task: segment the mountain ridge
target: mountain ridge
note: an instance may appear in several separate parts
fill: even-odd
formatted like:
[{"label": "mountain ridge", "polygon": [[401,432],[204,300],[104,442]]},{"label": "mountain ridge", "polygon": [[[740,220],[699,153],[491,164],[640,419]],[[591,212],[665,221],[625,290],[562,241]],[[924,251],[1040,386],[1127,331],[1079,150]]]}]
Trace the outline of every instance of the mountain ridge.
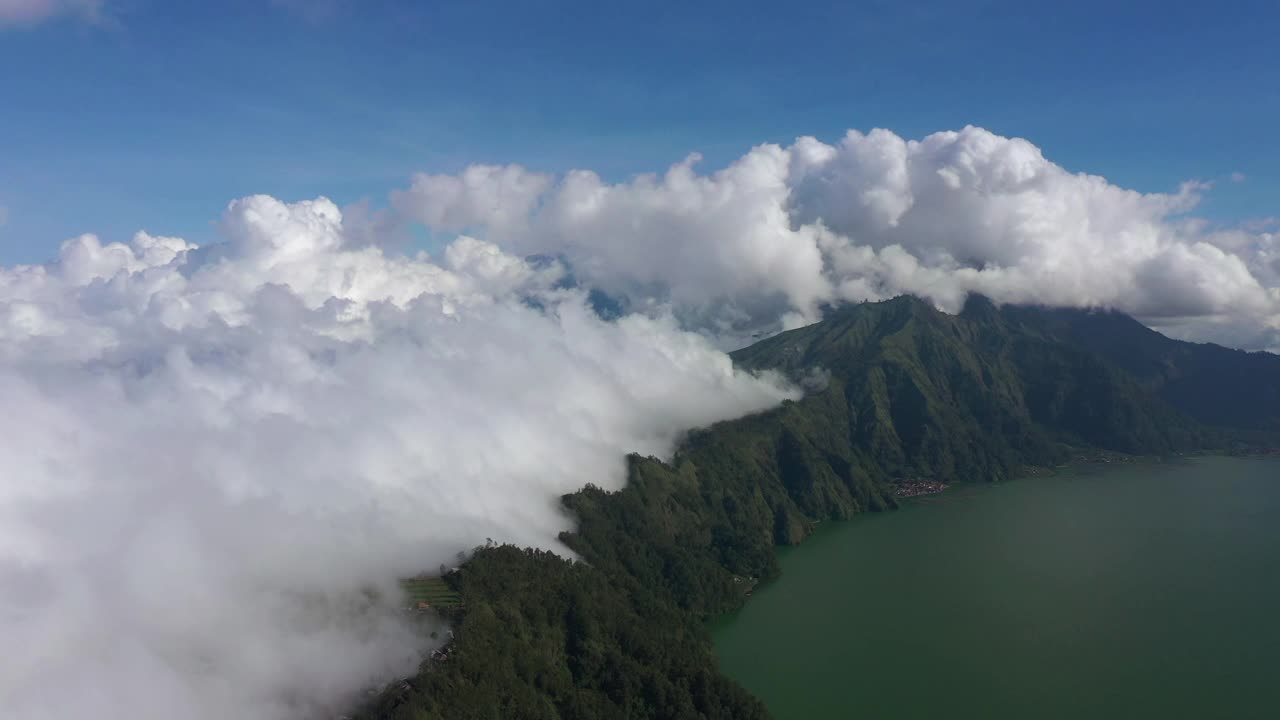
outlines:
[{"label": "mountain ridge", "polygon": [[1252,431],[1275,432],[1280,431],[1280,390],[1280,356],[1264,351],[1242,351],[1211,343],[1197,343],[1175,340],[1146,327],[1131,317],[1115,311],[1077,311],[1009,305],[1003,312],[1018,319],[1037,314],[1035,320],[1059,335],[1081,345],[1128,372],[1148,389],[1206,423]]}]

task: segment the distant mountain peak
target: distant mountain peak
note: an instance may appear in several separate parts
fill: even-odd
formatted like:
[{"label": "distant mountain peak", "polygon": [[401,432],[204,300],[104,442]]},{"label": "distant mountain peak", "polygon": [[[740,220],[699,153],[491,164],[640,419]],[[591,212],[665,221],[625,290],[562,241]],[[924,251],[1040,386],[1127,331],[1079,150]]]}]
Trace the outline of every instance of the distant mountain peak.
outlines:
[{"label": "distant mountain peak", "polygon": [[960,315],[964,317],[975,318],[999,314],[999,309],[996,304],[988,297],[984,295],[976,293],[971,293],[966,299]]},{"label": "distant mountain peak", "polygon": [[[1107,393],[1096,402],[1114,403],[1120,396],[1135,404],[1126,410],[1113,406],[1112,411],[1131,418],[1116,425],[1137,423],[1136,417],[1155,413],[1163,426],[1211,426],[1249,433],[1280,433],[1280,356],[1185,342],[1166,337],[1123,312],[1107,308],[1059,308],[1008,304],[998,307],[989,297],[971,294],[959,315],[950,315],[911,295],[883,301],[846,305],[816,324],[779,334],[733,353],[734,361],[754,369],[777,369],[797,379],[814,368],[829,370],[849,385],[865,384],[887,372],[907,372],[915,383],[946,389],[962,373],[977,371],[987,374],[976,386],[983,392],[995,391],[1001,377],[1009,381],[1015,395],[1055,377],[1062,403],[1076,402],[1064,394]],[[1181,421],[1166,415],[1161,406],[1182,415]],[[1092,443],[1106,439],[1095,433]]]}]

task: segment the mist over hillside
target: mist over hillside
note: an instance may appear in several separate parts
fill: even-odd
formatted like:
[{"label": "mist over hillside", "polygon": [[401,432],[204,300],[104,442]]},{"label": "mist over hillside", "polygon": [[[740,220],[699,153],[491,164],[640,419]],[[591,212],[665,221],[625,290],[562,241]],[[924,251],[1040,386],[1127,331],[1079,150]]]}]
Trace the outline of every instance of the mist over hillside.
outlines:
[{"label": "mist over hillside", "polygon": [[129,246],[76,237],[49,265],[7,269],[1,275],[0,389],[9,409],[0,420],[0,634],[8,646],[31,648],[6,660],[0,692],[14,717],[289,718],[334,712],[369,686],[411,672],[432,642],[412,629],[400,611],[395,579],[459,562],[456,556],[490,539],[565,551],[555,538],[569,523],[556,498],[588,483],[621,488],[628,451],[669,455],[681,431],[768,407],[796,393],[778,379],[735,371],[728,358],[660,312],[604,322],[589,309],[584,292],[559,289],[557,269],[538,269],[486,243],[465,238],[454,241],[441,261],[388,255],[375,248],[347,248],[341,213],[325,199],[293,205],[257,196],[233,203],[224,219],[227,244],[198,248],[178,239],[139,234]]}]

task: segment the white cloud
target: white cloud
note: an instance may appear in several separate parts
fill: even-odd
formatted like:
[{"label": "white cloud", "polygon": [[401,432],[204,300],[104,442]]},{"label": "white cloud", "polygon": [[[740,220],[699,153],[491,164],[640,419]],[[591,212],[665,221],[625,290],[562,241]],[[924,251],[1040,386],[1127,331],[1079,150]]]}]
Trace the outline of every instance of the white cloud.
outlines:
[{"label": "white cloud", "polygon": [[[834,145],[803,137],[789,147],[760,145],[721,171],[699,175],[694,156],[661,175],[608,184],[589,171],[574,171],[556,179],[515,166],[471,168],[459,176],[420,176],[393,201],[405,215],[443,232],[463,227],[516,253],[542,253],[566,257],[580,279],[630,301],[632,307],[669,303],[684,320],[715,333],[812,321],[822,304],[883,298],[907,292],[930,298],[943,309],[957,310],[969,292],[983,292],[998,301],[1123,309],[1153,324],[1178,323],[1192,337],[1221,337],[1225,325],[1275,324],[1278,299],[1267,236],[1254,233],[1231,247],[1188,215],[1209,185],[1189,182],[1174,193],[1141,193],[1113,185],[1102,177],[1070,173],[1046,159],[1034,144],[972,127],[909,141],[885,130],[851,132]],[[1241,334],[1235,341],[1246,345],[1257,340]]]},{"label": "white cloud", "polygon": [[0,444],[0,640],[11,649],[0,673],[0,705],[14,718],[287,718],[324,716],[370,683],[410,671],[422,642],[387,605],[362,601],[360,591],[445,562],[488,537],[551,548],[566,523],[556,499],[586,483],[620,487],[626,452],[668,454],[681,430],[768,407],[790,394],[776,383],[736,373],[727,357],[659,312],[604,322],[586,307],[582,292],[558,289],[559,267],[534,267],[480,239],[458,238],[439,260],[390,256],[365,242],[349,246],[343,214],[326,199],[287,205],[265,196],[232,202],[222,224],[228,243],[207,248],[140,232],[130,244],[104,244],[90,234],[69,240],[50,264],[0,269]]},{"label": "white cloud", "polygon": [[448,231],[460,231],[479,226],[515,230],[522,228],[538,199],[550,187],[552,178],[547,175],[528,172],[517,166],[472,165],[458,176],[421,174],[415,175],[410,190],[392,193],[392,204],[433,228]]},{"label": "white cloud", "polygon": [[609,291],[627,295],[640,307],[672,302],[685,316],[696,316],[706,323],[732,324],[739,314],[777,315],[790,310],[815,318],[817,302],[831,295],[822,275],[822,257],[816,243],[817,230],[811,227],[793,228],[786,210],[788,153],[776,147],[761,147],[725,169],[707,177],[695,173],[696,155],[676,164],[663,176],[643,176],[627,184],[610,185],[589,171],[573,171],[553,185],[549,177],[512,166],[471,168],[459,177],[419,176],[408,190],[393,197],[393,202],[404,214],[437,229],[479,228],[495,243],[518,254],[542,253],[567,256],[577,276]]},{"label": "white cloud", "polygon": [[104,19],[104,0],[0,0],[0,29],[11,26],[29,26],[62,16],[71,16],[90,23],[98,23]]}]

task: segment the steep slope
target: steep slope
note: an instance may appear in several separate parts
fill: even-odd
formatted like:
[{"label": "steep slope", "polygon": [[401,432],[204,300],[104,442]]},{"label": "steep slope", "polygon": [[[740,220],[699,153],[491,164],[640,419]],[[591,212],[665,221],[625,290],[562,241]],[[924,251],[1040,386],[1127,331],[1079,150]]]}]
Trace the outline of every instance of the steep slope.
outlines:
[{"label": "steep slope", "polygon": [[[735,360],[748,368],[778,368],[797,378],[823,367],[854,393],[848,396],[853,414],[867,419],[855,444],[877,450],[876,462],[906,472],[954,476],[955,462],[936,462],[941,433],[956,447],[975,446],[988,461],[978,464],[1007,468],[1011,462],[1034,462],[1047,458],[1053,443],[1070,443],[1126,452],[1166,452],[1211,443],[1215,439],[1194,420],[1142,387],[1136,378],[1086,348],[1026,322],[1013,321],[984,298],[973,298],[958,317],[942,314],[916,298],[902,297],[883,303],[852,306],[839,311],[821,323],[771,338],[736,353]],[[960,462],[972,474],[973,462]]]},{"label": "steep slope", "polygon": [[709,639],[700,624],[707,616],[740,606],[756,583],[778,574],[774,546],[802,541],[817,522],[895,507],[895,486],[906,479],[989,481],[1012,477],[1025,467],[1061,462],[1078,452],[1098,449],[1153,454],[1220,446],[1235,437],[1180,409],[1149,377],[1086,346],[1059,318],[973,300],[959,316],[948,316],[913,298],[841,308],[821,323],[778,335],[733,354],[742,367],[783,372],[810,389],[803,398],[767,412],[692,432],[670,464],[633,455],[628,486],[613,494],[590,486],[563,499],[579,525],[561,538],[584,562],[574,564],[544,553],[506,548],[482,548],[463,570],[446,578],[467,604],[449,663],[426,664],[410,689],[384,694],[367,713],[370,717],[706,718],[763,716],[761,706],[716,671]]},{"label": "steep slope", "polygon": [[1122,313],[1103,311],[1092,312],[1034,307],[1005,307],[1001,313],[1008,321],[1049,334],[1067,343],[1076,344],[1130,374],[1144,387],[1195,419],[1207,424],[1249,431],[1280,432],[1280,356],[1264,352],[1245,352],[1216,345],[1181,342],[1163,336]]}]

